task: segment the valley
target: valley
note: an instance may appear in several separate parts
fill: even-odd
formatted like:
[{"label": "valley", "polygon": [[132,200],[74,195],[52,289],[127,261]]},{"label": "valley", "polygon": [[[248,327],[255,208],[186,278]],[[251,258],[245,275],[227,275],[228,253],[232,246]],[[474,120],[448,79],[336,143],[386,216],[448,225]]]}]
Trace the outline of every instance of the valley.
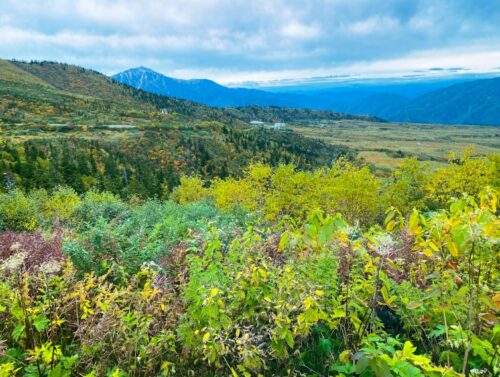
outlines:
[{"label": "valley", "polygon": [[500,152],[500,127],[449,125],[389,122],[384,123],[350,120],[341,120],[339,121],[318,121],[290,123],[288,128],[308,137],[320,139],[332,144],[346,146],[357,152],[357,157],[374,166],[381,171],[393,170],[407,157],[416,157],[421,161],[426,161],[435,166],[446,162],[452,153],[459,154],[469,149],[480,155],[486,155]]}]

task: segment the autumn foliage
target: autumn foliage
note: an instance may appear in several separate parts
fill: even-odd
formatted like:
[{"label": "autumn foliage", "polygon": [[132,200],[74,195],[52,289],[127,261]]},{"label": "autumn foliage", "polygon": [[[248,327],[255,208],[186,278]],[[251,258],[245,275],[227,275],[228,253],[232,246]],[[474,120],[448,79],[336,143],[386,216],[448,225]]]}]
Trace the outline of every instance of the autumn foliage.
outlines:
[{"label": "autumn foliage", "polygon": [[0,376],[452,376],[497,376],[500,372],[500,330],[498,180],[497,158],[465,156],[437,169],[409,159],[389,177],[379,178],[368,169],[342,158],[330,167],[302,171],[291,165],[270,166],[262,163],[252,164],[238,177],[204,180],[199,177],[183,176],[169,200],[130,198],[127,202],[118,196],[95,190],[80,195],[65,186],[52,190],[10,191],[0,195],[0,363]]}]

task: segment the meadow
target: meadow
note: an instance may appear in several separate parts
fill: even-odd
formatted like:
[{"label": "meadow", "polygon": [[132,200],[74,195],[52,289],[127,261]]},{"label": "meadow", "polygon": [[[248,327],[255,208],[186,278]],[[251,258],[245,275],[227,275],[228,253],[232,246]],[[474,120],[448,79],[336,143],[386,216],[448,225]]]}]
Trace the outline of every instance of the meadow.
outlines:
[{"label": "meadow", "polygon": [[500,127],[465,125],[448,125],[389,122],[385,123],[357,120],[341,120],[337,121],[322,121],[294,122],[290,123],[290,128],[308,137],[318,138],[333,144],[347,146],[358,152],[358,157],[375,166],[382,171],[392,170],[402,162],[405,157],[415,156],[422,161],[428,161],[435,165],[445,163],[452,153],[459,154],[468,149],[473,149],[479,154],[484,155],[500,152]]}]

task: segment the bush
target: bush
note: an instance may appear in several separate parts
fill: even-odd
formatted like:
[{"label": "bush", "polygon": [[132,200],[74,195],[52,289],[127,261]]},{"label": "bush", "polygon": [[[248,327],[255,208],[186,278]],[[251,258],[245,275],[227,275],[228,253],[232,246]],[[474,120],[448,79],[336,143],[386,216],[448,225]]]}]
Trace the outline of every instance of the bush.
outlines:
[{"label": "bush", "polygon": [[184,204],[193,202],[198,201],[206,196],[207,189],[203,187],[203,182],[200,178],[196,177],[181,177],[180,181],[180,185],[176,187],[172,193],[171,197],[173,201],[180,204]]},{"label": "bush", "polygon": [[126,218],[128,214],[128,206],[117,196],[108,192],[99,192],[92,190],[85,193],[81,201],[75,209],[73,218],[76,223],[84,227],[91,227],[95,225],[100,218],[110,221],[118,217]]},{"label": "bush", "polygon": [[37,226],[36,216],[37,214],[36,208],[27,196],[21,191],[16,189],[16,190],[6,193],[0,194],[0,226],[2,230],[23,231],[29,231],[34,230]]},{"label": "bush", "polygon": [[99,217],[93,224],[82,230],[80,236],[66,242],[64,249],[78,268],[83,271],[95,271],[99,274],[104,273],[110,265],[119,265],[131,272],[136,272],[144,262],[158,262],[163,257],[169,255],[172,248],[186,240],[201,235],[215,225],[227,231],[227,238],[231,235],[233,230],[237,225],[234,219],[228,215],[223,215],[209,203],[202,202],[185,205],[180,205],[170,201],[162,203],[155,200],[150,200],[136,207],[128,209],[126,216],[118,216],[108,221],[105,217]]}]

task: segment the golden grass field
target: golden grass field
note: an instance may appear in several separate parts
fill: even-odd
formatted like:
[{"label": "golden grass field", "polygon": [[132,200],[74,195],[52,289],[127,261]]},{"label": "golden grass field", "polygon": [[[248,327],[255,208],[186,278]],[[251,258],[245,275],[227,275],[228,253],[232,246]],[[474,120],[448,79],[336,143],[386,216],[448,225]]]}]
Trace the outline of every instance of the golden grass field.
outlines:
[{"label": "golden grass field", "polygon": [[325,141],[350,147],[358,151],[358,158],[362,158],[382,170],[389,170],[395,168],[406,156],[415,156],[424,161],[430,161],[434,164],[444,163],[452,153],[458,154],[467,149],[473,149],[476,153],[485,155],[500,152],[500,127],[457,125],[442,125],[407,123],[381,123],[351,120],[343,120],[341,121],[325,121],[296,124],[290,124],[289,128],[306,136],[323,139]]}]

